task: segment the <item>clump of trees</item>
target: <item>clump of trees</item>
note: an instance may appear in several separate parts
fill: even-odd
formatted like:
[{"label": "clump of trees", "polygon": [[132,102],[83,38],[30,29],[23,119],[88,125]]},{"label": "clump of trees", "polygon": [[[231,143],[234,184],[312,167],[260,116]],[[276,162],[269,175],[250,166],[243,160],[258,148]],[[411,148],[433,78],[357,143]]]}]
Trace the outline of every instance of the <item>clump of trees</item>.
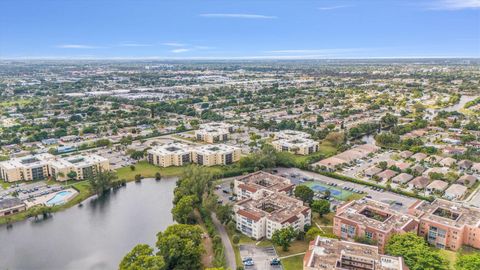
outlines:
[{"label": "clump of trees", "polygon": [[406,233],[404,234],[396,234],[391,237],[387,243],[386,248],[386,253],[393,256],[402,256],[404,259],[408,267],[412,270],[448,270],[448,265],[440,255],[439,252],[429,247],[423,238],[413,233]]},{"label": "clump of trees", "polygon": [[196,225],[177,224],[169,226],[164,232],[158,232],[156,246],[158,251],[155,255],[153,248],[145,244],[140,244],[134,247],[122,260],[119,266],[119,270],[157,270],[176,269],[180,270],[201,269],[201,257],[204,250],[202,243],[202,229]]},{"label": "clump of trees", "polygon": [[272,242],[277,245],[282,247],[283,251],[288,251],[292,241],[297,237],[297,232],[293,229],[294,228],[290,226],[275,231],[272,235]]}]

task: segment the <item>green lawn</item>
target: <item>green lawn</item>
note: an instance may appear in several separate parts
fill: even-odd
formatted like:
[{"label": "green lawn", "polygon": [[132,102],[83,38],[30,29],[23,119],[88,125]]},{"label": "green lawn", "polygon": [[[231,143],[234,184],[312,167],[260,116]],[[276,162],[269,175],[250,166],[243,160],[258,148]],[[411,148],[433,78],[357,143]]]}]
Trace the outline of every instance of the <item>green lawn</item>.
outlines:
[{"label": "green lawn", "polygon": [[281,246],[275,246],[275,248],[279,257],[282,257],[300,253],[305,252],[308,250],[309,242],[306,240],[296,240],[291,243],[291,245],[288,251],[283,251]]},{"label": "green lawn", "polygon": [[297,255],[299,256],[295,256],[284,259],[281,259],[281,262],[284,270],[294,270],[303,269],[303,261],[304,255]]},{"label": "green lawn", "polygon": [[[166,168],[160,167],[150,164],[146,161],[141,161],[135,164],[135,170],[131,170],[130,166],[120,168],[116,170],[118,179],[124,179],[128,181],[134,180],[135,175],[139,174],[143,177],[148,178],[154,178],[156,173],[160,172],[161,176],[164,177],[181,176],[186,166],[179,167],[175,166],[167,167]],[[218,166],[214,166],[210,167],[204,167],[213,173],[220,173],[224,167]]]}]

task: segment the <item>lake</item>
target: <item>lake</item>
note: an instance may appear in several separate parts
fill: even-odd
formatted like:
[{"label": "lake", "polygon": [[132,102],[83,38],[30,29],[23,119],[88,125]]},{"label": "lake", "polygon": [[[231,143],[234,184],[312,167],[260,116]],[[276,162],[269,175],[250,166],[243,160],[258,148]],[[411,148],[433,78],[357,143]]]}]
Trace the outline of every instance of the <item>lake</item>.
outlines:
[{"label": "lake", "polygon": [[12,224],[13,228],[8,229],[4,226],[0,226],[0,270],[8,269],[13,270],[77,270],[118,269],[118,265],[123,256],[137,244],[143,243],[154,245],[157,233],[174,223],[170,212],[172,208],[173,190],[175,186],[176,178],[164,179],[158,182],[152,179],[145,179],[140,183],[128,183],[126,188],[121,188],[101,198],[92,197],[83,202],[83,207],[75,206],[61,212],[54,213],[52,217],[46,220],[36,221],[32,219]]}]

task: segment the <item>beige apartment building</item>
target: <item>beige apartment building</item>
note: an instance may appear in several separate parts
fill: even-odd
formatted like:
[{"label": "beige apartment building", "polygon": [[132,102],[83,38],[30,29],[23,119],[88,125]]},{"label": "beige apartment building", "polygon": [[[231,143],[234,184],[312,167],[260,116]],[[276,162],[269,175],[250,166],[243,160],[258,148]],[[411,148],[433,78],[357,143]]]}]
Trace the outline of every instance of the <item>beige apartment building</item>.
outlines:
[{"label": "beige apartment building", "polygon": [[283,130],[281,131],[275,132],[274,137],[276,139],[308,139],[312,136],[310,134],[305,132],[293,130]]},{"label": "beige apartment building", "polygon": [[241,154],[241,150],[240,148],[223,144],[217,144],[215,145],[207,145],[196,147],[192,149],[192,162],[197,164],[206,166],[223,165],[227,165],[236,162],[240,159]]},{"label": "beige apartment building", "polygon": [[227,141],[230,133],[234,131],[234,126],[227,123],[216,122],[214,123],[209,123],[200,125],[200,129],[195,131],[195,139],[202,141],[209,143],[214,143]]},{"label": "beige apartment building", "polygon": [[49,164],[49,175],[53,177],[58,181],[65,181],[69,179],[68,175],[71,171],[76,173],[76,180],[86,179],[92,176],[95,176],[98,172],[102,171],[106,171],[110,170],[109,160],[105,158],[98,155],[92,154],[87,155],[77,155],[64,158],[60,158],[51,160]]},{"label": "beige apartment building", "polygon": [[49,161],[55,158],[53,155],[46,153],[45,154],[31,155],[0,162],[0,178],[7,182],[40,180],[49,177]]},{"label": "beige apartment building", "polygon": [[157,146],[147,151],[147,159],[150,164],[156,165],[161,167],[178,166],[182,166],[191,163],[191,151],[189,146],[185,144],[179,143],[169,143],[161,146]]},{"label": "beige apartment building", "polygon": [[303,264],[303,270],[409,270],[402,257],[397,257],[380,254],[377,246],[368,245],[340,240],[321,237],[318,236],[310,242],[309,247],[304,257]]},{"label": "beige apartment building", "polygon": [[464,245],[470,246],[479,249],[480,247],[480,209],[466,206],[462,204],[449,201],[442,199],[437,199],[432,203],[425,201],[419,201],[409,208],[409,213],[419,219],[418,235],[426,237],[426,241],[438,248],[454,250],[455,251],[459,249]]},{"label": "beige apartment building", "polygon": [[319,142],[309,139],[296,138],[294,139],[282,139],[276,140],[271,143],[277,151],[285,151],[300,155],[308,155],[317,152],[319,149]]},{"label": "beige apartment building", "polygon": [[362,199],[350,202],[338,207],[334,219],[333,233],[343,240],[353,241],[357,238],[361,238],[372,241],[372,243],[377,243],[380,252],[383,253],[388,240],[393,234],[407,232],[417,232],[418,226],[418,221],[412,216],[395,211],[391,209],[389,204],[368,199]]},{"label": "beige apartment building", "polygon": [[101,171],[106,171],[110,169],[109,164],[109,160],[100,156],[91,154],[87,155],[79,155],[62,158],[46,153],[44,154],[32,155],[1,162],[0,163],[0,178],[7,182],[39,180],[53,177],[59,181],[64,181],[68,179],[67,174],[72,171],[76,172],[76,180],[84,179]]}]

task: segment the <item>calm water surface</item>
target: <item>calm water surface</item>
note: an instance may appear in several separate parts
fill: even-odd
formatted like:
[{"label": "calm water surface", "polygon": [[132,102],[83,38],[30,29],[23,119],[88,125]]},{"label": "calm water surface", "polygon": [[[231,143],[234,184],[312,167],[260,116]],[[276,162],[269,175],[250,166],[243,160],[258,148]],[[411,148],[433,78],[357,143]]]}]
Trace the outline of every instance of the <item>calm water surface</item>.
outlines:
[{"label": "calm water surface", "polygon": [[139,183],[129,183],[126,188],[122,188],[101,199],[91,198],[83,202],[83,207],[75,206],[62,212],[54,213],[53,217],[43,221],[28,220],[14,224],[13,228],[8,229],[4,226],[0,226],[0,270],[8,269],[13,270],[57,270],[117,269],[120,259],[138,243],[146,243],[154,246],[157,232],[161,231],[173,223],[171,212],[173,195],[176,179],[164,179],[158,182],[146,179]]}]

